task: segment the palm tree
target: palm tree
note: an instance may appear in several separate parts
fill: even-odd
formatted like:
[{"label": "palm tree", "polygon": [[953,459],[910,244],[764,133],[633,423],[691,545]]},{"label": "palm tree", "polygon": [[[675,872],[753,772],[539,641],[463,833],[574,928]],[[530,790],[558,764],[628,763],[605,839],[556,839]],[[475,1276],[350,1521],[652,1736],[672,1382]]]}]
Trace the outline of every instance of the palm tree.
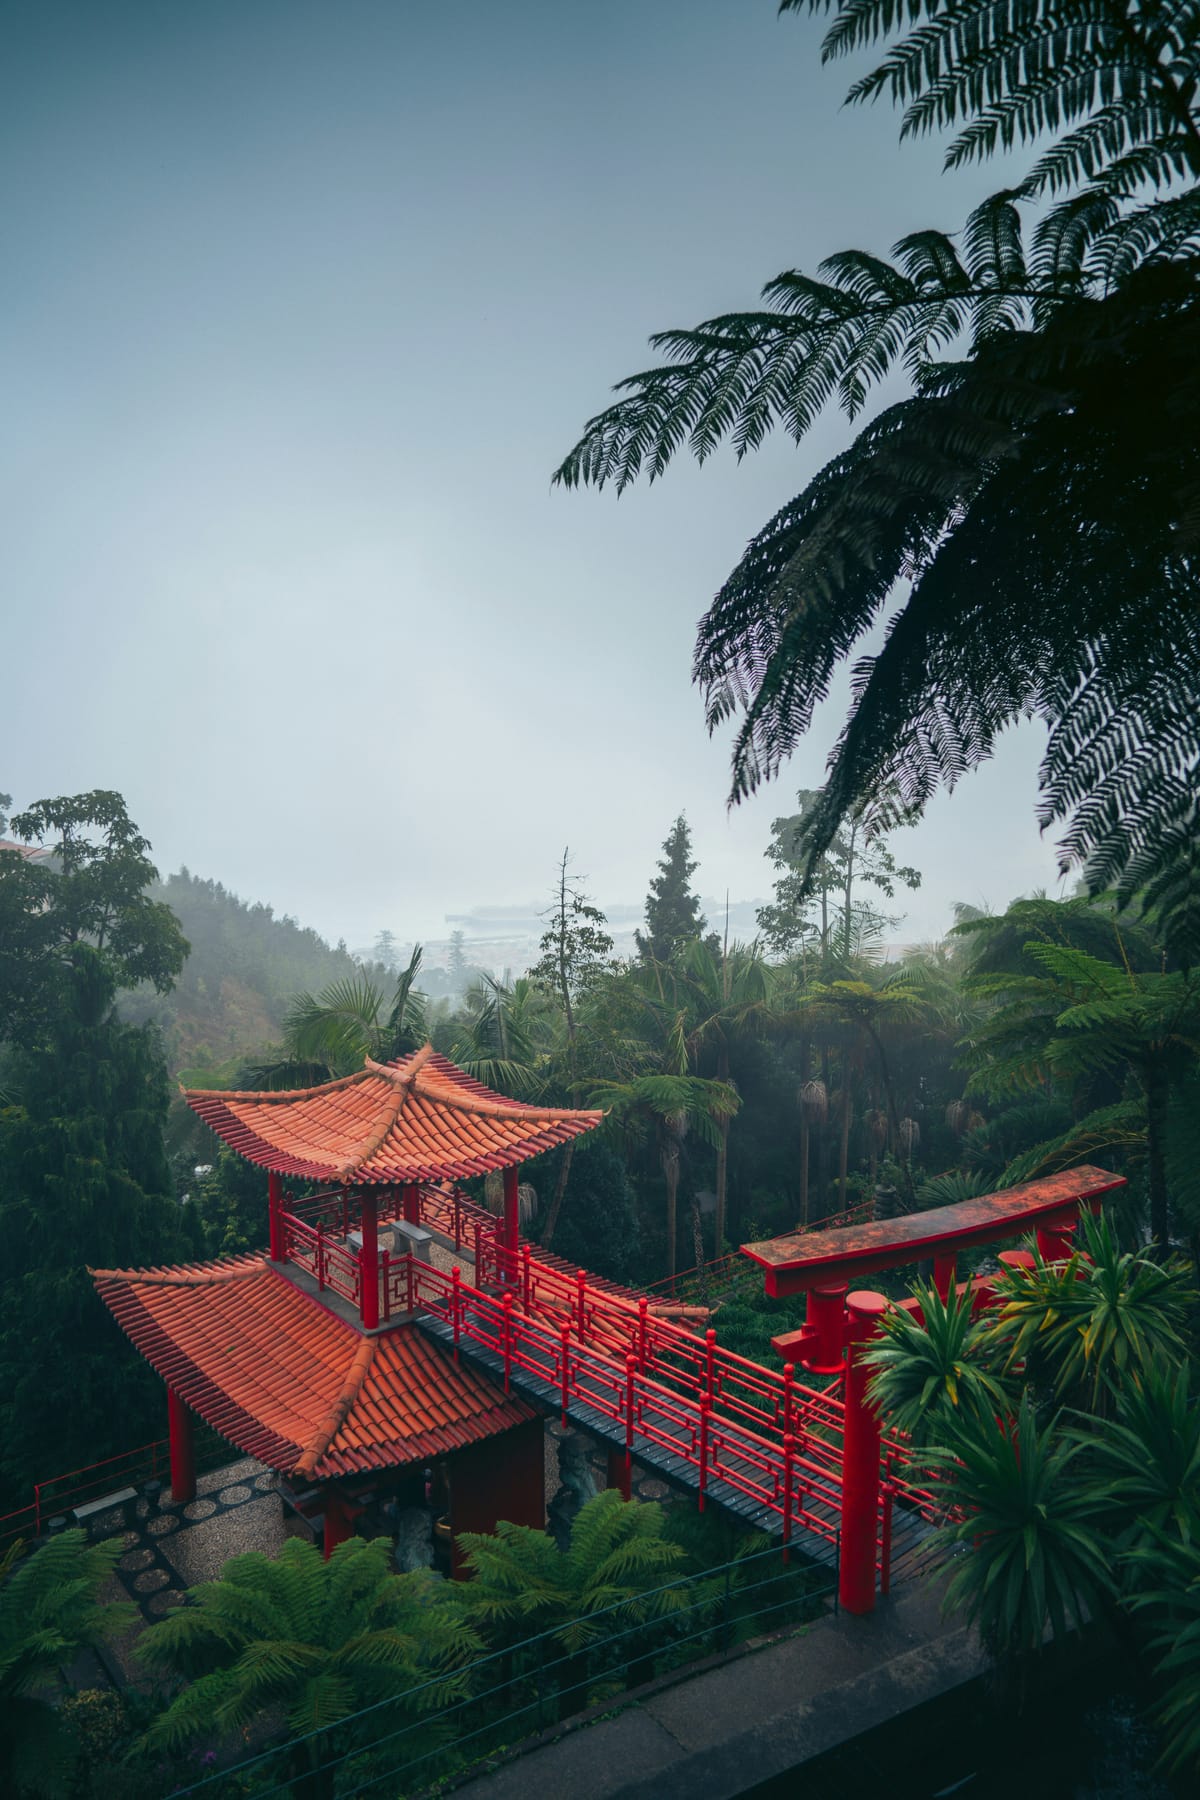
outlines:
[{"label": "palm tree", "polygon": [[81,1651],[132,1625],[137,1610],[129,1603],[101,1603],[99,1593],[112,1576],[122,1547],[118,1540],[89,1545],[83,1530],[70,1530],[52,1538],[30,1557],[19,1540],[0,1561],[0,1783],[5,1793],[53,1796],[68,1794],[79,1751],[52,1700],[60,1670],[71,1664]]},{"label": "palm tree", "polygon": [[465,1665],[482,1647],[428,1570],[402,1575],[390,1574],[391,1540],[351,1538],[338,1546],[326,1562],[314,1545],[289,1538],[275,1560],[254,1551],[228,1561],[220,1579],[191,1589],[188,1603],[149,1628],[138,1642],[137,1654],[155,1671],[183,1676],[187,1683],[149,1729],[150,1746],[178,1747],[209,1730],[227,1732],[282,1715],[294,1741],[288,1757],[297,1793],[321,1800],[334,1792],[328,1733],[365,1706],[420,1686],[409,1704],[420,1712],[442,1707],[466,1692]]},{"label": "palm tree", "polygon": [[[704,940],[691,941],[684,953],[680,984],[689,1015],[686,1044],[689,1065],[698,1072],[700,1063],[711,1052],[715,1079],[727,1087],[731,1081],[731,1060],[741,1040],[773,1028],[777,1018],[772,1006],[770,972],[756,945],[725,944],[718,957]],[[733,1114],[723,1111],[716,1118],[718,1136],[715,1186],[714,1255],[721,1256],[725,1237],[729,1132]]]},{"label": "palm tree", "polygon": [[557,1014],[553,1001],[543,988],[524,975],[510,981],[482,973],[470,984],[464,997],[462,1023],[452,1049],[453,1060],[485,1085],[524,1100],[535,1100],[544,1093],[548,1080],[547,1061],[556,1036]]},{"label": "palm tree", "polygon": [[841,1207],[846,1205],[846,1162],[852,1065],[871,1057],[882,1086],[893,1141],[900,1147],[909,1203],[914,1200],[909,1166],[913,1135],[901,1128],[913,1122],[900,1120],[886,1038],[897,1027],[929,1024],[931,1011],[904,970],[889,974],[875,984],[864,980],[841,980],[814,985],[796,1006],[796,1019],[811,1028],[833,1032],[840,1039],[843,1053],[842,1090]]},{"label": "palm tree", "polygon": [[1028,941],[1023,950],[1032,975],[981,972],[967,979],[975,995],[998,1002],[998,1010],[976,1036],[972,1055],[982,1065],[973,1085],[995,1094],[1055,1079],[1086,1095],[1097,1076],[1131,1076],[1137,1089],[1135,1105],[1125,1100],[1092,1110],[1061,1137],[1019,1159],[1008,1172],[1017,1181],[1048,1168],[1066,1167],[1079,1156],[1082,1136],[1094,1152],[1106,1139],[1127,1146],[1141,1112],[1147,1153],[1151,1235],[1161,1247],[1169,1241],[1169,1216],[1166,1162],[1171,1096],[1200,1062],[1200,975],[1160,969],[1141,971],[1128,960],[1109,962],[1074,945],[1042,939]]},{"label": "palm tree", "polygon": [[[776,769],[808,727],[835,669],[875,626],[897,580],[912,585],[881,652],[858,666],[854,702],[804,847],[810,877],[843,820],[865,805],[869,830],[918,813],[935,789],[986,758],[1000,730],[1028,710],[1052,726],[1042,777],[1043,821],[1071,821],[1062,848],[1098,888],[1123,875],[1127,892],[1149,882],[1180,948],[1200,955],[1200,863],[1189,835],[1200,743],[1191,700],[1200,666],[1194,583],[1200,459],[1191,425],[1200,397],[1196,335],[1200,298],[1200,23],[1195,10],[1037,0],[1017,17],[980,0],[952,8],[837,0],[827,56],[898,36],[885,60],[850,90],[856,100],[887,92],[905,105],[905,133],[954,128],[950,165],[1039,138],[1039,157],[1023,183],[976,208],[958,240],[937,230],[916,231],[897,243],[891,260],[853,250],[828,258],[816,277],[790,270],[766,286],[766,306],[653,338],[669,360],[623,383],[619,400],[594,418],[555,476],[565,484],[656,478],[682,446],[703,459],[728,435],[744,455],[778,423],[799,440],[834,394],[853,418],[876,382],[903,366],[917,392],[881,415],[757,536],[701,625],[695,664],[713,726],[739,711],[732,794],[740,798]],[[1050,199],[1028,242],[1018,207]],[[966,357],[944,360],[966,337]]]},{"label": "palm tree", "polygon": [[[423,948],[417,944],[406,967],[399,971],[392,995],[364,973],[333,982],[315,994],[301,992],[293,1000],[284,1021],[285,1044],[291,1064],[306,1070],[317,1064],[333,1077],[361,1070],[366,1056],[382,1063],[420,1048],[427,1038],[425,998],[416,986]],[[281,1081],[286,1075],[287,1064],[281,1064],[273,1071]]]},{"label": "palm tree", "polygon": [[546,1532],[501,1521],[494,1534],[461,1533],[457,1541],[472,1577],[462,1593],[466,1613],[492,1641],[506,1645],[549,1632],[565,1654],[560,1670],[560,1706],[564,1717],[587,1704],[587,1649],[591,1644],[625,1626],[661,1616],[688,1603],[685,1589],[668,1585],[686,1556],[682,1547],[664,1536],[665,1515],[657,1505],[624,1501],[617,1490],[609,1488],[585,1503],[573,1521],[569,1548],[564,1555]]}]

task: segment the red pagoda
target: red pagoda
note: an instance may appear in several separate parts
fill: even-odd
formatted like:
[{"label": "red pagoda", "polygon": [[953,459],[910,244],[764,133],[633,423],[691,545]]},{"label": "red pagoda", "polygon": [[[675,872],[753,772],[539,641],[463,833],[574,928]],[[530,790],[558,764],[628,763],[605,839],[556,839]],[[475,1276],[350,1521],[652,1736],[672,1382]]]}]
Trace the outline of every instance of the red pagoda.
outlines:
[{"label": "red pagoda", "polygon": [[[405,1058],[309,1089],[279,1092],[184,1091],[189,1104],[235,1152],[269,1173],[269,1252],[174,1268],[94,1271],[98,1290],[127,1334],[167,1384],[173,1497],[179,1503],[195,1498],[193,1422],[197,1415],[241,1450],[279,1472],[296,1511],[321,1519],[326,1555],[382,1497],[401,1507],[428,1499],[431,1478],[452,1532],[493,1530],[498,1519],[544,1524],[543,1427],[537,1408],[421,1331],[415,1322],[413,1272],[456,1257],[473,1261],[475,1283],[503,1287],[517,1263],[519,1164],[598,1125],[601,1113],[529,1106],[492,1093],[428,1046]],[[455,1181],[502,1170],[505,1213],[500,1221],[465,1198]],[[297,1199],[283,1181],[319,1187]]]}]

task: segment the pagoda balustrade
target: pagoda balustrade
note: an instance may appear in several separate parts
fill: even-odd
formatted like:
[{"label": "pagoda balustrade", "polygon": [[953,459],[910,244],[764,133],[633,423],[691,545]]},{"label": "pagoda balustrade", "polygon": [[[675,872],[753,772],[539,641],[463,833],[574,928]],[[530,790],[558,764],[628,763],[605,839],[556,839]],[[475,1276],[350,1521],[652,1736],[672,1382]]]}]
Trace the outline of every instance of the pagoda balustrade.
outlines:
[{"label": "pagoda balustrade", "polygon": [[[294,1263],[315,1279],[321,1292],[328,1288],[362,1312],[364,1196],[375,1201],[377,1230],[401,1220],[429,1229],[473,1263],[476,1282],[485,1286],[501,1284],[508,1258],[503,1243],[503,1221],[469,1199],[461,1190],[448,1184],[414,1184],[366,1189],[350,1186],[298,1196],[285,1191],[276,1209],[276,1236],[272,1239],[280,1258]],[[402,1303],[403,1273],[387,1249],[379,1249],[376,1259],[381,1321],[412,1309]]]}]

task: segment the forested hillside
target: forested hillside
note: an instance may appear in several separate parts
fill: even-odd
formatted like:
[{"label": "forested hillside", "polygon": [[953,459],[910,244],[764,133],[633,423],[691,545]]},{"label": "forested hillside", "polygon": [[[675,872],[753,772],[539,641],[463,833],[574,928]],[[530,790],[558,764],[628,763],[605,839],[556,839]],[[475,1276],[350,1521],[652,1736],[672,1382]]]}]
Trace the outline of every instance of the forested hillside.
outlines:
[{"label": "forested hillside", "polygon": [[175,988],[164,996],[143,988],[123,1000],[122,1013],[134,1022],[155,1021],[162,1031],[171,1072],[215,1072],[225,1064],[263,1051],[279,1040],[288,1003],[298,991],[319,988],[357,973],[359,965],[342,944],[333,949],[313,930],[263,904],[244,901],[217,881],[205,880],[184,868],[149,889],[152,898],[166,902],[179,920],[190,951]]}]

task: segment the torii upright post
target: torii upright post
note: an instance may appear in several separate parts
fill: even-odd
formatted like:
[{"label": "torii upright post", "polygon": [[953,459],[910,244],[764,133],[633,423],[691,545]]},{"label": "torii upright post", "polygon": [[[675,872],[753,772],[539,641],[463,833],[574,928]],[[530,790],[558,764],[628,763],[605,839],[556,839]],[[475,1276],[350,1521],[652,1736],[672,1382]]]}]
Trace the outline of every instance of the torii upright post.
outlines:
[{"label": "torii upright post", "polygon": [[861,1289],[848,1295],[843,1449],[842,1504],[839,1580],[839,1601],[844,1611],[862,1615],[874,1610],[876,1586],[876,1556],[880,1485],[881,1428],[878,1415],[867,1397],[868,1371],[861,1360],[861,1350],[876,1331],[889,1303],[881,1294]]},{"label": "torii upright post", "polygon": [[504,1261],[503,1278],[506,1285],[515,1286],[517,1278],[517,1262],[519,1250],[519,1174],[517,1165],[510,1165],[503,1170],[503,1189],[504,1205],[503,1238]]}]

